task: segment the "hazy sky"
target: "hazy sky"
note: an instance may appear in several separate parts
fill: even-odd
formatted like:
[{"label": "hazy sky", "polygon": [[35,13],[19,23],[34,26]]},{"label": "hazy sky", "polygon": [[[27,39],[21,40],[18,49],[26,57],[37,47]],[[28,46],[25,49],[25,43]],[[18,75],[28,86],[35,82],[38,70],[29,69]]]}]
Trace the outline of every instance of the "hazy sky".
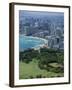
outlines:
[{"label": "hazy sky", "polygon": [[45,16],[43,17],[48,16],[64,16],[64,13],[62,12],[52,12],[40,11],[32,11],[20,10],[19,13],[20,17],[23,16]]}]

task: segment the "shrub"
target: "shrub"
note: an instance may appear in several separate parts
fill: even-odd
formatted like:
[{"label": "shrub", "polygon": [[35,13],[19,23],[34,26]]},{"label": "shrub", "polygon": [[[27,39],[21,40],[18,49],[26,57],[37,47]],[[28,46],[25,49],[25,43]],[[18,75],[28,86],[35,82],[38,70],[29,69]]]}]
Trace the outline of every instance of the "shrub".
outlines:
[{"label": "shrub", "polygon": [[40,69],[44,69],[44,65],[39,62],[38,65]]},{"label": "shrub", "polygon": [[42,78],[42,75],[37,75],[36,78]]},{"label": "shrub", "polygon": [[23,62],[27,63],[31,62],[27,59],[24,59]]},{"label": "shrub", "polygon": [[32,77],[34,76],[29,76],[30,79],[34,78]]},{"label": "shrub", "polygon": [[64,54],[62,53],[57,53],[57,59],[58,63],[62,64],[63,66],[64,62]]}]

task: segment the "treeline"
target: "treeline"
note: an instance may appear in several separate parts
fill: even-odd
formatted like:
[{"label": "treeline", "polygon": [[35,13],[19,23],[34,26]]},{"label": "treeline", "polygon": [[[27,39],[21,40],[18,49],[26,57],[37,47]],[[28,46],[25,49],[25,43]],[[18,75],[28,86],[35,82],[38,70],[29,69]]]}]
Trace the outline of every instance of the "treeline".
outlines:
[{"label": "treeline", "polygon": [[39,57],[39,53],[38,50],[30,49],[28,50],[26,50],[23,52],[18,53],[21,54],[19,56],[19,60],[23,62],[28,63],[34,59],[32,58],[38,58]]},{"label": "treeline", "polygon": [[[46,48],[41,48],[40,51],[32,49],[24,51],[25,52],[20,52],[20,59],[19,60],[23,62],[28,63],[32,61],[34,59],[38,61],[38,65],[40,69],[44,69],[48,71],[59,72],[64,72],[64,52],[59,50],[50,49]],[[57,67],[50,64],[52,64],[55,63],[57,64]]]}]

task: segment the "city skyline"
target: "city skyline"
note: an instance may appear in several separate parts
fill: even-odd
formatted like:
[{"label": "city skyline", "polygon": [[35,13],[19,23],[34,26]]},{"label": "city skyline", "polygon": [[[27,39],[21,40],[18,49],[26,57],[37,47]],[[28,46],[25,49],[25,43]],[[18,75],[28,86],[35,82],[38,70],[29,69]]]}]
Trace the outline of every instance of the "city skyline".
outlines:
[{"label": "city skyline", "polygon": [[64,13],[60,12],[49,12],[39,11],[41,12],[37,11],[30,11],[20,10],[19,13],[19,30],[20,34],[22,34],[26,36],[31,36],[36,37],[43,38],[47,40],[48,40],[48,47],[58,49],[62,49],[63,51],[64,47]]}]

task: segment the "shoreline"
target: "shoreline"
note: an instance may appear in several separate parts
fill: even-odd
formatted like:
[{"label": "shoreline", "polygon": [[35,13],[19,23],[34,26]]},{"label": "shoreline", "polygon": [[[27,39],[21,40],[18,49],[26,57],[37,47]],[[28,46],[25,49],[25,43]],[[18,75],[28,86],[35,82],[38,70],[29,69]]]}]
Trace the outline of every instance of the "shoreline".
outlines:
[{"label": "shoreline", "polygon": [[39,39],[45,41],[45,43],[49,42],[47,40],[43,38],[35,37],[31,36],[19,35],[20,36],[29,37],[30,38],[34,38]]},{"label": "shoreline", "polygon": [[[37,37],[30,36],[26,36],[22,34],[23,35],[18,35],[20,36],[29,37],[30,39],[34,39],[43,40],[45,42],[42,44],[40,44],[30,48],[30,49],[39,50],[39,49],[44,47],[48,47],[48,41],[45,39]],[[23,50],[18,50],[21,52]],[[26,50],[28,50],[27,48]],[[23,51],[25,51],[24,49]]]}]

